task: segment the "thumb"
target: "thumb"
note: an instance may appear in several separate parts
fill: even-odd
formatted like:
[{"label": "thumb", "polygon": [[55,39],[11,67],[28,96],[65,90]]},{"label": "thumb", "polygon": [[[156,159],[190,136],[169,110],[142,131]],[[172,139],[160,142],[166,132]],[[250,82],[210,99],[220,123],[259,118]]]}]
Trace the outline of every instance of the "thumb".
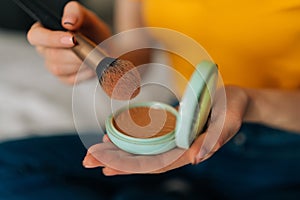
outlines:
[{"label": "thumb", "polygon": [[77,2],[76,1],[72,1],[68,3],[67,3],[64,9],[64,11],[62,19],[62,26],[68,30],[71,31],[79,31],[79,30],[86,36],[87,36],[95,42],[98,43],[102,41],[111,35],[110,28],[106,25],[107,24],[100,19],[99,19],[97,15],[91,11],[87,9]]},{"label": "thumb", "polygon": [[64,9],[62,20],[62,26],[68,30],[73,31],[77,30],[81,27],[84,20],[85,14],[85,10],[78,2],[72,1],[68,3],[67,3]]}]

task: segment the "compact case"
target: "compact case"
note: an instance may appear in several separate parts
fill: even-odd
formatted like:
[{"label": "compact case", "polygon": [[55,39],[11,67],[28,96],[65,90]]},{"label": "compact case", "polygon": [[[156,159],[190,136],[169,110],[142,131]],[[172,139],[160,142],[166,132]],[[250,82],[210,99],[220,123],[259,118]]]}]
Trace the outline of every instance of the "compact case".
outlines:
[{"label": "compact case", "polygon": [[[108,117],[105,124],[107,133],[111,141],[122,150],[135,154],[150,155],[159,154],[170,150],[176,147],[188,149],[195,138],[202,132],[205,125],[211,109],[212,101],[217,86],[218,74],[217,65],[210,61],[203,61],[198,64],[187,85],[182,98],[180,102],[178,111],[171,106],[160,102],[143,102],[133,103],[126,107],[122,108]],[[176,116],[176,125],[173,131],[170,132],[161,136],[148,138],[137,138],[124,134],[115,127],[114,122],[114,116],[116,116],[125,110],[131,109],[135,107],[148,107],[162,109],[171,113]]]}]

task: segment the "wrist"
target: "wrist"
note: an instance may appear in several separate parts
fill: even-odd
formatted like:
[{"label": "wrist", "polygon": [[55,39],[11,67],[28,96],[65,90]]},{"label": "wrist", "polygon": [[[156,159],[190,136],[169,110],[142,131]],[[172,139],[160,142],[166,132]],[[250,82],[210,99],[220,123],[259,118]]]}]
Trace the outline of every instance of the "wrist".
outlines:
[{"label": "wrist", "polygon": [[260,107],[259,104],[260,92],[259,94],[258,90],[247,88],[243,88],[244,91],[247,97],[247,105],[244,117],[243,118],[243,122],[253,122],[257,123],[262,121],[264,117],[263,115],[263,111],[260,109],[258,108]]},{"label": "wrist", "polygon": [[232,85],[226,85],[225,88],[226,94],[226,98],[227,112],[233,113],[242,122],[248,122],[253,120],[255,115],[253,112],[254,102],[252,92],[250,89]]}]

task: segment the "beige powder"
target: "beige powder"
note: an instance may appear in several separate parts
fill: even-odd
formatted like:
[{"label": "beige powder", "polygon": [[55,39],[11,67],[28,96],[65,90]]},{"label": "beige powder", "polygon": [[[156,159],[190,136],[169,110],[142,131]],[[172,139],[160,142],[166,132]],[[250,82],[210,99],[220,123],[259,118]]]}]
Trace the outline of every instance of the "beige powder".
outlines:
[{"label": "beige powder", "polygon": [[148,107],[136,107],[128,110],[124,111],[115,117],[113,121],[115,128],[119,131],[126,135],[131,136],[137,138],[151,138],[161,136],[171,132],[175,129],[176,123],[176,116],[170,112],[163,109],[154,108]]}]

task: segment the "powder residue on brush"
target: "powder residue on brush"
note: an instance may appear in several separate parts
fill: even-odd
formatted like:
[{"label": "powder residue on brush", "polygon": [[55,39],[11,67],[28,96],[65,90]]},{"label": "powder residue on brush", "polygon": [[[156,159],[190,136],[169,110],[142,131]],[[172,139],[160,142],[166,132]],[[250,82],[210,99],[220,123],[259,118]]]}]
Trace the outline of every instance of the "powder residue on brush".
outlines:
[{"label": "powder residue on brush", "polygon": [[171,132],[175,129],[176,123],[176,116],[170,112],[163,109],[154,108],[148,107],[136,107],[126,110],[117,115],[113,120],[114,125],[116,129],[126,135],[131,136],[137,138],[151,138],[161,136],[167,134]]},{"label": "powder residue on brush", "polygon": [[109,96],[114,99],[121,100],[127,100],[131,99],[135,97],[139,94],[141,81],[140,75],[137,69],[136,68],[130,61],[117,59],[117,60],[112,63],[111,64],[103,73],[101,83],[102,87]]}]

